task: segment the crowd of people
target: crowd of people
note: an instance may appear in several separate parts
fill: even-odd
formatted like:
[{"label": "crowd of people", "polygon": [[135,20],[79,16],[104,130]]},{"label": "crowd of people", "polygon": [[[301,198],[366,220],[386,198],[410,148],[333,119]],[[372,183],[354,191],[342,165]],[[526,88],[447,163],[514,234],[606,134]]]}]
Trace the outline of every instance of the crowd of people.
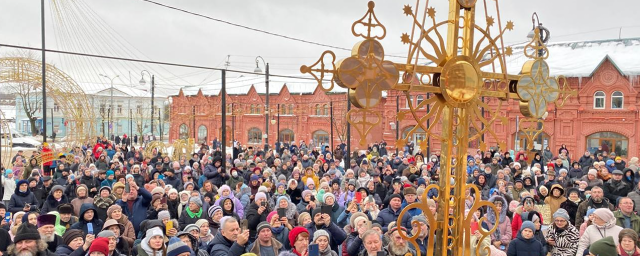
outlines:
[{"label": "crowd of people", "polygon": [[[220,143],[203,144],[192,154],[174,159],[153,149],[130,145],[131,140],[112,141],[100,138],[94,142],[57,152],[44,143],[42,149],[27,157],[22,151],[12,158],[12,167],[3,167],[1,177],[3,202],[0,206],[0,249],[1,255],[41,255],[240,256],[244,254],[270,256],[345,256],[352,255],[425,256],[439,239],[430,234],[431,222],[441,208],[437,203],[438,190],[427,186],[439,183],[442,165],[439,152],[427,156],[410,143],[399,149],[391,148],[384,142],[372,144],[367,148],[347,152],[344,143],[332,149],[328,145],[308,146],[304,142],[276,143],[273,148],[248,146],[235,142],[232,152],[223,157]],[[504,151],[497,148],[467,156],[467,183],[474,184],[466,193],[467,216],[471,219],[470,233],[471,255],[551,256],[640,256],[638,233],[640,229],[640,180],[638,158],[632,157],[627,162],[604,149],[574,157],[564,145],[557,151],[542,150],[529,159],[526,151]],[[410,207],[402,219],[399,214],[409,205],[424,200],[430,213]],[[54,152],[56,160],[40,164],[39,153]],[[482,207],[470,213],[477,199],[492,202],[495,207]],[[416,236],[417,247],[402,236]],[[484,231],[495,229],[491,236],[483,236]]]}]

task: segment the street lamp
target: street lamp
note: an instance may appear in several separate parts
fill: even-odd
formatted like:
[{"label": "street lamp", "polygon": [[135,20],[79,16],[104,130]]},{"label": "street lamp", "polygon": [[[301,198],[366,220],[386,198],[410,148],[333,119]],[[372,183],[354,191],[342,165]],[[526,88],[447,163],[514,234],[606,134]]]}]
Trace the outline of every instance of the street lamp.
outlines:
[{"label": "street lamp", "polygon": [[113,109],[113,80],[119,77],[119,75],[114,76],[116,77],[111,78],[103,74],[98,74],[102,77],[106,77],[104,78],[110,79],[111,83],[110,103],[109,112],[110,112],[109,119],[109,132],[108,137],[110,138],[113,125],[112,120],[113,113],[114,113],[112,109]]},{"label": "street lamp", "polygon": [[266,104],[265,111],[265,151],[269,144],[268,142],[269,122],[269,64],[265,62],[265,61],[261,56],[257,56],[255,60],[256,62],[256,68],[254,69],[254,73],[262,73],[262,71],[259,66],[259,61],[258,59],[262,60],[263,64],[265,67],[265,79],[266,93],[265,102]]},{"label": "street lamp", "polygon": [[[550,37],[550,31],[546,28],[540,23],[539,18],[536,12],[535,11],[532,15],[532,30],[528,33],[527,38],[529,39],[533,39],[535,34],[535,29],[538,28],[539,32],[540,40],[545,44],[549,41]],[[540,49],[538,53],[538,57],[544,55],[544,50]]]},{"label": "street lamp", "polygon": [[139,82],[139,84],[143,86],[147,83],[146,82],[144,78],[144,72],[146,72],[151,78],[151,134],[153,137],[154,127],[154,123],[153,125],[154,117],[154,109],[155,111],[154,102],[154,94],[155,84],[154,75],[152,75],[149,71],[145,70],[141,71],[141,73],[142,78],[141,79]]}]

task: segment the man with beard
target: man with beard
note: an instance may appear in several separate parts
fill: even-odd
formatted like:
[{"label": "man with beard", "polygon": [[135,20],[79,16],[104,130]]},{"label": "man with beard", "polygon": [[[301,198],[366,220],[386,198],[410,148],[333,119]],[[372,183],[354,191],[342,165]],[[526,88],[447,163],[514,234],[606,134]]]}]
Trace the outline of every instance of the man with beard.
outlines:
[{"label": "man with beard", "polygon": [[13,256],[54,256],[55,254],[51,252],[47,248],[48,246],[46,242],[42,240],[38,231],[36,227],[28,223],[24,223],[18,227],[16,234],[14,238],[14,244],[10,245],[7,250],[8,255]]},{"label": "man with beard", "polygon": [[399,232],[405,232],[406,235],[408,235],[406,228],[402,227],[400,229],[393,227],[388,233],[389,239],[390,239],[389,243],[387,247],[387,251],[389,256],[405,256],[407,253],[411,253],[411,255],[416,256],[416,251],[410,248],[408,243],[400,236]]},{"label": "man with beard", "polygon": [[47,243],[47,247],[49,252],[55,252],[58,246],[64,244],[62,237],[58,236],[55,232],[55,226],[56,216],[51,214],[44,214],[37,217],[38,231],[39,235],[43,241]]},{"label": "man with beard", "polygon": [[[417,237],[416,242],[418,245],[420,254],[418,256],[422,255],[426,255],[427,251],[426,245],[428,241],[428,235],[429,229],[428,222],[425,216],[421,214],[412,218],[412,231],[414,236],[418,231],[418,227],[420,228],[420,232]],[[416,251],[415,254],[417,254],[417,250],[413,246],[413,244],[409,244],[412,250]]]},{"label": "man with beard", "polygon": [[584,221],[584,217],[589,209],[608,208],[613,212],[614,208],[607,198],[604,198],[604,194],[602,186],[594,186],[591,190],[591,196],[586,200],[579,204],[575,220],[575,226],[579,227]]}]

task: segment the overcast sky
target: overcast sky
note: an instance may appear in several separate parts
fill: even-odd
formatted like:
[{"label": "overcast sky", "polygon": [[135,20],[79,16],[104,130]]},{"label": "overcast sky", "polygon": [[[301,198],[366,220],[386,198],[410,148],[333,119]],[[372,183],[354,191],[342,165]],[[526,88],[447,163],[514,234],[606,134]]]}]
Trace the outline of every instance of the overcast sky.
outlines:
[{"label": "overcast sky", "polygon": [[[51,0],[47,0],[46,9],[47,35],[47,48],[68,50],[130,58],[140,58],[159,61],[218,67],[224,67],[227,55],[231,55],[229,69],[252,71],[255,67],[255,56],[261,55],[270,65],[272,74],[299,75],[299,65],[311,64],[328,48],[289,40],[236,27],[158,6],[141,0],[64,0],[56,6],[50,6]],[[346,48],[350,48],[361,39],[352,36],[350,30],[352,23],[366,12],[367,0],[333,0],[311,1],[289,0],[234,0],[230,1],[198,0],[156,0],[161,3],[242,25],[315,42]],[[640,4],[638,0],[593,1],[575,0],[540,0],[534,1],[499,1],[502,24],[512,19],[516,28],[505,35],[504,41],[506,45],[524,42],[531,27],[531,13],[537,12],[541,21],[551,32],[552,42],[613,39],[619,37],[619,28],[623,26],[621,38],[640,37],[640,20],[637,15]],[[55,54],[48,54],[48,60],[81,83],[94,83],[96,87],[106,87],[108,82],[98,76],[99,72],[111,76],[120,75],[116,84],[137,84],[142,69],[147,69],[156,75],[159,86],[208,86],[221,75],[217,72],[180,68],[162,68],[158,66],[65,57]],[[0,43],[40,47],[40,0],[0,0]],[[400,42],[400,34],[411,31],[411,20],[402,13],[403,5],[408,4],[415,8],[415,1],[396,1],[386,0],[376,2],[377,17],[387,28],[387,37],[382,41],[386,54],[405,55],[408,48]],[[448,0],[431,0],[429,5],[436,8],[439,21],[446,18]],[[486,0],[489,4],[489,12],[496,20],[494,0]],[[349,51],[333,49],[340,59],[349,55]],[[484,8],[479,8],[475,16],[484,21]],[[13,50],[1,48],[0,55],[12,54]],[[239,74],[228,74],[233,77]]]}]

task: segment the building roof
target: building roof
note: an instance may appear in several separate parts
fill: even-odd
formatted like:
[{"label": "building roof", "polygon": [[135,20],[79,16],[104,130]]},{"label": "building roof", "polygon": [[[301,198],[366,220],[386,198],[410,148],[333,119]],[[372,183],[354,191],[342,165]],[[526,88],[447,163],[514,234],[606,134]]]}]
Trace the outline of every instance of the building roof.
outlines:
[{"label": "building roof", "polygon": [[[555,76],[562,75],[566,77],[590,77],[608,57],[623,75],[632,76],[640,75],[640,38],[630,38],[628,39],[618,39],[589,41],[548,43],[547,47],[551,55],[546,60],[550,68],[550,75]],[[317,84],[310,75],[294,74],[293,78],[271,77],[269,86],[271,94],[278,94],[285,85],[291,94],[310,94],[316,90]],[[244,95],[248,93],[252,85],[258,94],[266,94],[264,75],[243,75],[235,78],[227,78],[227,95]],[[523,55],[525,44],[513,46],[513,54],[506,58],[508,74],[520,74],[523,64],[530,59]],[[213,85],[205,88],[193,87],[183,87],[183,95],[196,95],[201,88],[203,95],[220,95],[221,80],[217,80]],[[332,92],[337,93],[346,93],[346,89],[335,85]],[[489,71],[490,66],[486,66],[482,70]],[[179,92],[175,92],[169,96],[176,96]],[[326,81],[325,86],[330,85]]]}]

